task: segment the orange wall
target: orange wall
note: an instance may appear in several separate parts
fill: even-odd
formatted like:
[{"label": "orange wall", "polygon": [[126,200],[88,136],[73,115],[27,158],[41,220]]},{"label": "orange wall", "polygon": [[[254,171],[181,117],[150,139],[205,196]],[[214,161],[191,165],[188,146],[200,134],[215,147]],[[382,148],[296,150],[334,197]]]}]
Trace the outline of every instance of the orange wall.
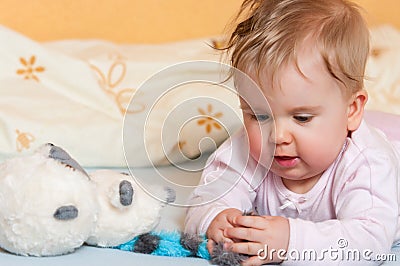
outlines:
[{"label": "orange wall", "polygon": [[241,0],[0,0],[0,22],[18,31],[27,33],[31,37],[39,41],[46,40],[68,38],[101,38],[121,42],[157,42],[209,36],[221,33],[226,23],[241,3]]},{"label": "orange wall", "polygon": [[[144,42],[158,42],[173,41],[191,38],[196,38],[219,34],[223,31],[225,25],[233,15],[243,0],[0,0],[0,23],[25,34],[34,39],[41,41],[71,38],[100,38],[123,43]],[[373,25],[384,23],[391,23],[400,28],[400,0],[355,0],[366,9],[369,23]]]},{"label": "orange wall", "polygon": [[395,25],[400,30],[400,0],[352,0],[362,6],[366,12],[366,17],[370,25],[389,24]]}]

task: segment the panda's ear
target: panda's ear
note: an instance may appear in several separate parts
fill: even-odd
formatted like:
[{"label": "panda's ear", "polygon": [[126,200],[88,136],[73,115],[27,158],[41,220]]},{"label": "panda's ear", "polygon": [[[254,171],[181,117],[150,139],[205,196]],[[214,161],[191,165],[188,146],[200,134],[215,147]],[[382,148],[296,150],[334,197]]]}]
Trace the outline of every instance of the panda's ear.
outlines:
[{"label": "panda's ear", "polygon": [[175,202],[176,198],[176,194],[175,190],[169,187],[166,187],[164,188],[166,192],[166,201],[167,203],[171,203]]},{"label": "panda's ear", "polygon": [[80,171],[89,177],[87,173],[78,162],[73,159],[66,151],[59,147],[51,143],[48,143],[43,146],[45,146],[48,153],[47,155],[48,157],[60,162],[65,165],[74,169]]}]

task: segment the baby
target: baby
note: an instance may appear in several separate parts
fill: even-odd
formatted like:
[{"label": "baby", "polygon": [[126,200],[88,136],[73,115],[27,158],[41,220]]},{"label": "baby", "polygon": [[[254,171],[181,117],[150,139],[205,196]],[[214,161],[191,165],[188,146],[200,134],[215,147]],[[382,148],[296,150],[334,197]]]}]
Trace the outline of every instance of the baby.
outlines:
[{"label": "baby", "polygon": [[[363,119],[364,107],[368,99],[368,94],[363,88],[364,72],[369,50],[369,32],[357,6],[345,0],[245,0],[238,17],[243,18],[231,36],[227,48],[234,69],[231,74],[238,92],[243,112],[244,128],[225,142],[210,158],[199,185],[191,195],[189,203],[192,207],[188,210],[185,228],[187,232],[208,234],[210,251],[214,242],[223,242],[226,249],[249,255],[243,265],[259,265],[270,262],[336,264],[345,263],[362,265],[380,263],[374,260],[381,254],[389,254],[392,245],[400,240],[399,211],[400,142],[389,141],[382,132],[368,125]],[[259,215],[242,215],[247,210],[253,210]]]}]

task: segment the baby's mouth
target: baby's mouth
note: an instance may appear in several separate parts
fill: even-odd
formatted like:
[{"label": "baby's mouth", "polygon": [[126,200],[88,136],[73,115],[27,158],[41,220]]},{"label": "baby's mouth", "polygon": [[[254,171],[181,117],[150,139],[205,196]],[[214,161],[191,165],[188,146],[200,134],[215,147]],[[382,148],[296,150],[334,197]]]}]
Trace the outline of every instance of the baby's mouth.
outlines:
[{"label": "baby's mouth", "polygon": [[274,159],[277,164],[283,167],[289,168],[290,167],[294,167],[299,161],[299,157],[293,156],[274,156]]}]

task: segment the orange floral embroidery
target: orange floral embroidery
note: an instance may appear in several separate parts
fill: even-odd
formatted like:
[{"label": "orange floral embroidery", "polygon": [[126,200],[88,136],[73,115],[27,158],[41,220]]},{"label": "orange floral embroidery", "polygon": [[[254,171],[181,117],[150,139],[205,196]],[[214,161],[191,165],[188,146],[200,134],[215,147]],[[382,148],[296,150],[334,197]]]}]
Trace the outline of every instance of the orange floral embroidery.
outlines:
[{"label": "orange floral embroidery", "polygon": [[29,60],[27,60],[22,57],[20,57],[20,63],[23,65],[24,69],[18,69],[16,73],[19,75],[23,75],[25,79],[33,79],[39,82],[39,78],[35,75],[35,72],[44,72],[45,70],[45,68],[41,66],[34,67],[36,61],[36,57],[34,56],[35,55],[31,56]]},{"label": "orange floral embroidery", "polygon": [[35,141],[35,137],[31,134],[27,132],[22,132],[17,129],[16,132],[17,135],[16,142],[17,151],[20,152],[24,149],[29,149],[30,147],[30,143],[34,141]]},{"label": "orange floral embroidery", "polygon": [[213,108],[211,104],[208,104],[207,109],[207,111],[206,111],[201,108],[198,109],[199,113],[204,117],[201,118],[197,121],[198,125],[203,126],[205,126],[207,134],[209,134],[212,130],[214,128],[220,130],[222,128],[220,124],[216,119],[217,119],[223,116],[224,115],[220,112],[213,114],[212,111]]},{"label": "orange floral embroidery", "polygon": [[125,77],[126,73],[126,63],[122,61],[122,57],[118,56],[108,70],[107,76],[97,67],[90,64],[90,66],[98,75],[100,79],[99,82],[101,88],[107,93],[111,95],[114,99],[119,109],[122,114],[129,113],[137,113],[142,111],[145,109],[145,105],[143,103],[135,102],[130,103],[132,97],[134,94],[137,99],[142,94],[135,89],[131,88],[117,89],[118,85],[122,82]]}]

